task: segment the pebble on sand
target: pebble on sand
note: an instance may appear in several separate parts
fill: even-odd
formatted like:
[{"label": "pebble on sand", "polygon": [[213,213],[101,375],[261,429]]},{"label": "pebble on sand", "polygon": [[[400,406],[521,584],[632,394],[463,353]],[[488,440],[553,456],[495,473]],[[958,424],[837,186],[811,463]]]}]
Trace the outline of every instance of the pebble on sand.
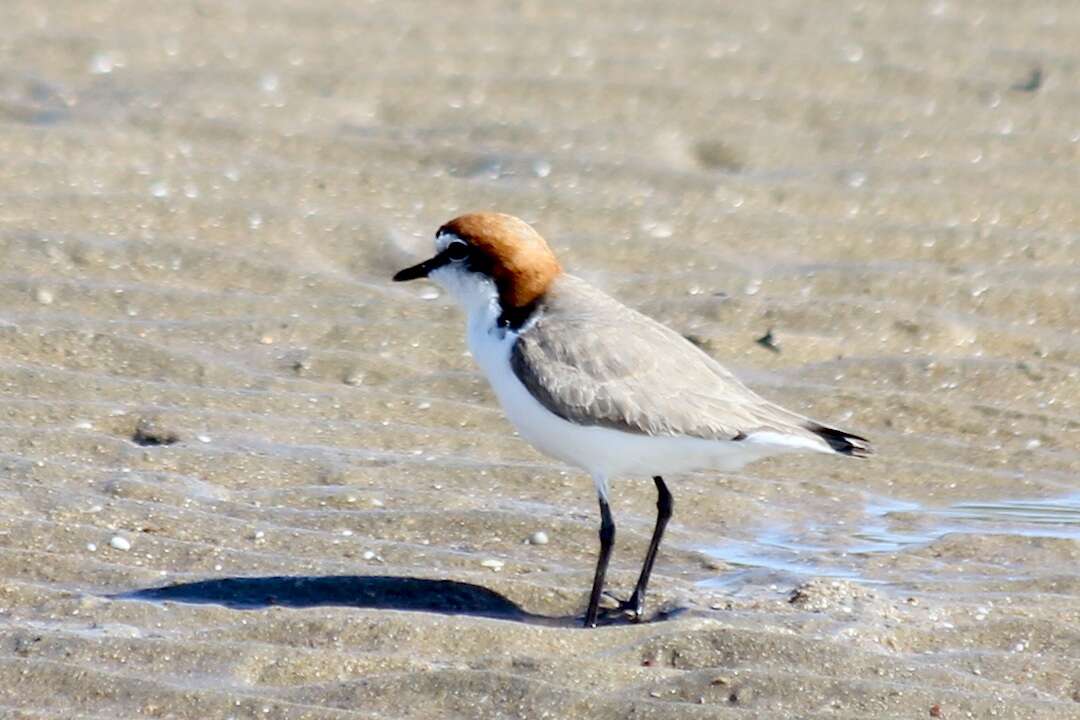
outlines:
[{"label": "pebble on sand", "polygon": [[549,541],[548,535],[543,531],[535,531],[527,538],[526,543],[533,545],[546,545]]},{"label": "pebble on sand", "polygon": [[130,541],[126,538],[117,534],[110,539],[110,546],[115,549],[123,551],[127,551],[131,549],[132,546]]},{"label": "pebble on sand", "polygon": [[505,564],[502,560],[491,558],[482,561],[481,564],[483,566],[489,568],[494,572],[498,572],[502,569]]}]

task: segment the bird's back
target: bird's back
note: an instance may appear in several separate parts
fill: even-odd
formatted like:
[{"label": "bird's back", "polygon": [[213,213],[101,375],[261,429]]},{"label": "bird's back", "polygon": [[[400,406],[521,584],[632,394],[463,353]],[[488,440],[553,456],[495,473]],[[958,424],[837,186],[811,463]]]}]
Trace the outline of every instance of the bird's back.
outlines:
[{"label": "bird's back", "polygon": [[546,294],[536,319],[523,330],[510,355],[514,372],[535,398],[557,416],[581,425],[604,427],[647,436],[688,437],[711,440],[740,441],[756,433],[770,433],[820,443],[820,449],[857,454],[858,437],[822,426],[766,400],[742,384],[732,373],[673,330],[628,307],[577,277],[561,274]]}]

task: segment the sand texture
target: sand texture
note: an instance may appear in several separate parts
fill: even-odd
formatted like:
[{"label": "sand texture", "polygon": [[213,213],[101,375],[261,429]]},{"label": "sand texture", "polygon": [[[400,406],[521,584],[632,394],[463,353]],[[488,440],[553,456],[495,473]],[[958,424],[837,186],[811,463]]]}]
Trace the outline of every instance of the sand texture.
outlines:
[{"label": "sand texture", "polygon": [[[71,1],[3,0],[0,20],[0,718],[683,719],[1080,718],[1080,4],[1074,0],[669,2],[330,2],[326,0]],[[677,506],[649,596],[656,622],[579,629],[597,546],[595,497],[589,479],[540,455],[515,436],[464,348],[462,315],[430,283],[391,284],[392,272],[430,254],[433,229],[462,211],[497,208],[533,222],[572,271],[688,336],[772,400],[871,437],[878,455],[865,461],[820,456],[775,458],[734,473],[669,478]],[[613,481],[618,542],[608,585],[617,596],[631,588],[653,524],[655,490],[645,477]]]}]

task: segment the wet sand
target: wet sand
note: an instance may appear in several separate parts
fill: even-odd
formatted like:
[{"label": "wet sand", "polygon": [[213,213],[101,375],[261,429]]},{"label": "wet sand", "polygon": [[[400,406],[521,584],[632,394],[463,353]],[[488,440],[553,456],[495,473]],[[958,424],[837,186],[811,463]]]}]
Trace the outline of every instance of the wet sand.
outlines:
[{"label": "wet sand", "polygon": [[[16,718],[1080,718],[1080,202],[1079,8],[1072,2],[594,3],[585,11],[547,3],[349,3],[239,0],[227,3],[7,2],[0,10],[0,716]],[[677,511],[653,578],[654,623],[579,630],[596,550],[595,502],[590,480],[539,455],[514,435],[464,349],[460,314],[429,285],[393,286],[390,274],[428,252],[433,229],[460,211],[493,208],[533,221],[572,270],[686,334],[771,399],[871,437],[879,454],[867,461],[787,456],[732,474],[704,473],[671,480]],[[619,536],[609,589],[631,587],[653,524],[653,484],[631,477],[613,486]],[[771,329],[778,353],[754,341]]]}]

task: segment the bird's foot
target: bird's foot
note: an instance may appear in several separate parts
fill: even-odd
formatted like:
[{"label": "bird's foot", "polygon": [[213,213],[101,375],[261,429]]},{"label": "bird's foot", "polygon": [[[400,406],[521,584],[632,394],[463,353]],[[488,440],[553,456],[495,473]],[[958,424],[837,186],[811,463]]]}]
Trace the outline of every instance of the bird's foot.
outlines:
[{"label": "bird's foot", "polygon": [[616,607],[606,607],[600,608],[600,617],[609,622],[622,618],[627,619],[634,623],[641,622],[644,618],[644,600],[635,592],[630,598],[623,600],[610,593],[605,591],[604,595],[617,603]]}]

